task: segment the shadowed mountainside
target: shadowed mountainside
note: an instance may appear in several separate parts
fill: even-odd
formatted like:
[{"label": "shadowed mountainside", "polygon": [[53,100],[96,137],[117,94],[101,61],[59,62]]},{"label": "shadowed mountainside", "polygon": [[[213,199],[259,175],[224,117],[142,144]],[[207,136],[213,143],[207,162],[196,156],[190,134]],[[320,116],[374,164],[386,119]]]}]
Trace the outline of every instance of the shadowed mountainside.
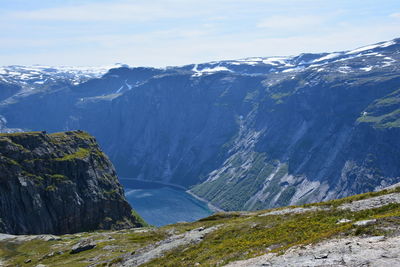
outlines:
[{"label": "shadowed mountainside", "polygon": [[[96,136],[121,176],[178,184],[190,188],[193,193],[226,210],[251,210],[332,199],[382,188],[400,180],[400,71],[400,40],[391,41],[343,52],[300,55],[293,57],[254,58],[216,62],[161,69],[124,67],[111,70],[103,76],[77,84],[64,79],[59,83],[54,80],[36,87],[33,73],[32,79],[18,80],[18,76],[4,75],[1,83],[9,88],[0,104],[1,124],[4,132],[14,128],[55,131],[75,129],[84,129]],[[11,88],[22,87],[19,93],[7,97]]]}]

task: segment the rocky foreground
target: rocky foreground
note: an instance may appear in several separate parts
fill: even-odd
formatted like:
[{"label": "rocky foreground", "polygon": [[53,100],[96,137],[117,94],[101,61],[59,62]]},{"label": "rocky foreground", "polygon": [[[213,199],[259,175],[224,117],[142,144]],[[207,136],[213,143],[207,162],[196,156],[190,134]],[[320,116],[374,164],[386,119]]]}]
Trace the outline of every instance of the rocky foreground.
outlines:
[{"label": "rocky foreground", "polygon": [[87,232],[57,236],[51,235],[0,235],[0,257],[3,266],[185,266],[309,266],[398,266],[400,262],[400,186],[385,190],[321,203],[254,212],[238,212],[218,213],[193,223],[181,223],[158,228],[136,228],[114,231]]},{"label": "rocky foreground", "polygon": [[118,181],[113,165],[100,149],[95,139],[87,133],[79,131],[48,134],[42,132],[0,134],[0,232],[11,234],[63,234],[104,229],[118,229],[143,226],[143,223],[139,217],[134,214],[132,209],[125,199],[123,190]]}]

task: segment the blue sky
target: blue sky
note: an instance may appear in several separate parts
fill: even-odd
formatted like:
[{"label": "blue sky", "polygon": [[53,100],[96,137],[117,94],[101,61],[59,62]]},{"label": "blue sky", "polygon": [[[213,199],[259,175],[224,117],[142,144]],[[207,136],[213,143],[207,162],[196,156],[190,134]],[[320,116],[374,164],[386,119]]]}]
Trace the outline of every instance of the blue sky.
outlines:
[{"label": "blue sky", "polygon": [[271,56],[294,55],[304,52],[315,52],[347,50],[368,44],[400,37],[400,0],[337,0],[333,1],[323,0],[134,0],[10,0],[2,0],[0,8],[0,65],[22,64],[75,65],[86,66],[107,65],[119,62],[135,66],[156,66],[179,65],[225,59],[231,59],[255,56]]}]

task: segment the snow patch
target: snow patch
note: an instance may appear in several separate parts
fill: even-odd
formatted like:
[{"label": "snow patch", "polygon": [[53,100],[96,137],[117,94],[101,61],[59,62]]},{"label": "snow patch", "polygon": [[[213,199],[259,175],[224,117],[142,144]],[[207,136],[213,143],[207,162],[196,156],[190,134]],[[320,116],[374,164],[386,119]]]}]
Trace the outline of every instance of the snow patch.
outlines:
[{"label": "snow patch", "polygon": [[371,50],[377,48],[384,48],[390,46],[394,44],[397,44],[393,41],[388,41],[383,43],[372,45],[361,47],[354,50],[352,50],[346,53],[347,54],[352,54],[359,53],[365,51]]},{"label": "snow patch", "polygon": [[128,88],[128,90],[131,90],[133,86],[127,83],[127,80],[125,80],[125,84]]},{"label": "snow patch", "polygon": [[196,73],[191,76],[196,77],[198,77],[203,75],[204,74],[212,74],[214,73],[224,71],[231,72],[233,71],[225,67],[219,66],[213,67],[215,68],[207,68],[200,70],[197,69],[197,65],[191,70],[195,72]]},{"label": "snow patch", "polygon": [[20,78],[20,79],[25,80],[32,78],[31,77],[31,75],[25,73],[21,75]]},{"label": "snow patch", "polygon": [[373,53],[367,53],[363,55],[368,56],[373,56],[381,57],[385,56],[381,54],[376,52],[371,52]]},{"label": "snow patch", "polygon": [[272,58],[267,58],[261,61],[265,64],[269,64],[275,66],[280,64],[283,65],[291,65],[286,62],[286,60],[289,58],[287,57],[270,57]]},{"label": "snow patch", "polygon": [[297,70],[294,68],[290,68],[292,69],[288,69],[281,71],[284,73],[293,72]]},{"label": "snow patch", "polygon": [[392,65],[393,61],[384,61],[382,67],[387,67]]},{"label": "snow patch", "polygon": [[300,71],[304,69],[304,67],[296,67],[294,68],[286,69],[281,72],[285,73],[294,72]]},{"label": "snow patch", "polygon": [[387,61],[384,61],[382,67],[385,67],[390,66],[397,61],[390,57],[386,57],[383,59]]},{"label": "snow patch", "polygon": [[351,72],[351,68],[347,66],[342,66],[338,68],[338,71],[341,73],[347,73]]},{"label": "snow patch", "polygon": [[116,92],[117,94],[121,92],[121,91],[124,87],[125,86],[121,86]]},{"label": "snow patch", "polygon": [[235,60],[234,62],[231,62],[231,64],[236,65],[246,64],[247,65],[253,65],[251,66],[257,65],[261,63],[263,59],[258,57],[254,57],[252,58],[248,58]]},{"label": "snow patch", "polygon": [[332,53],[330,54],[329,54],[320,58],[316,59],[312,61],[313,63],[318,62],[319,62],[335,58],[341,55],[340,53]]},{"label": "snow patch", "polygon": [[369,66],[367,67],[361,68],[359,69],[367,72],[371,71],[373,67],[371,66]]}]

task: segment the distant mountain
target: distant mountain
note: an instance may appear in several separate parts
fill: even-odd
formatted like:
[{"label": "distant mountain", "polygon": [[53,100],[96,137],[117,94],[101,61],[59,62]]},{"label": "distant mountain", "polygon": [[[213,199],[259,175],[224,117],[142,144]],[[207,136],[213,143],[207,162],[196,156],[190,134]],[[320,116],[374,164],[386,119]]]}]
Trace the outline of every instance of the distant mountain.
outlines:
[{"label": "distant mountain", "polygon": [[344,52],[307,54],[289,57],[250,58],[163,68],[133,68],[123,67],[111,69],[101,77],[93,78],[84,76],[47,80],[40,84],[33,80],[24,79],[21,71],[10,78],[10,71],[6,66],[0,74],[0,126],[4,132],[20,129],[56,131],[78,129],[87,130],[96,137],[115,165],[120,176],[179,184],[191,189],[195,194],[226,210],[257,209],[331,199],[374,190],[400,181],[400,38]]}]

